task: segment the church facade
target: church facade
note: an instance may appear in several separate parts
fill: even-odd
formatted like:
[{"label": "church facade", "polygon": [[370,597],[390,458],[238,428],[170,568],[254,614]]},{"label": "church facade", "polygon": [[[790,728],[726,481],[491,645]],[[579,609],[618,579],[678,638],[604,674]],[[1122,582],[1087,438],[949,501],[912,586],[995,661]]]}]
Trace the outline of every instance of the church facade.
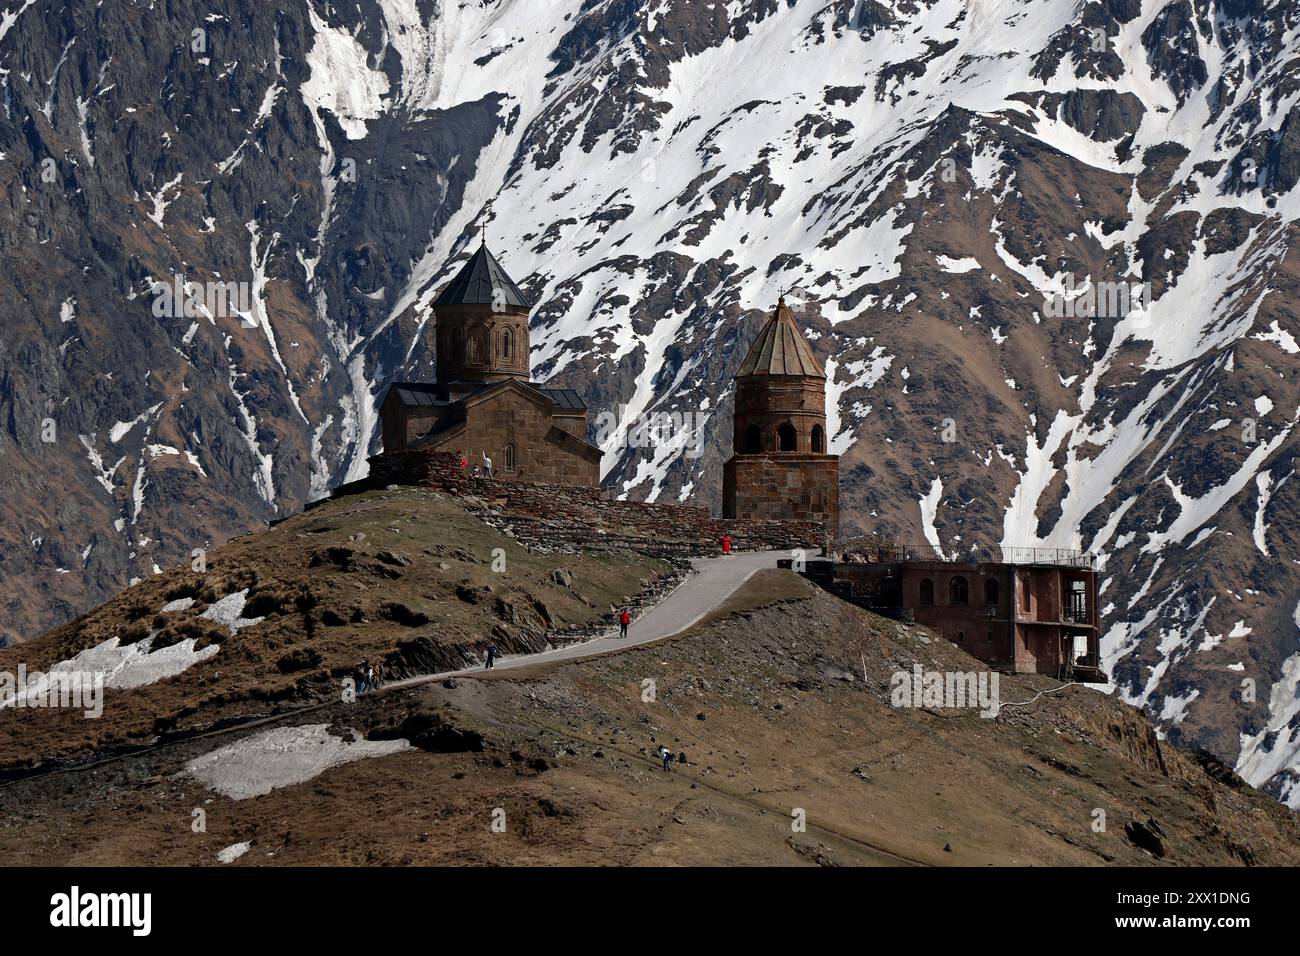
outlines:
[{"label": "church facade", "polygon": [[[587,440],[588,409],[577,392],[530,381],[529,302],[483,243],[435,300],[436,382],[392,382],[380,406],[384,455],[420,451],[463,454],[471,468],[491,462],[493,476],[506,480],[599,488],[601,451]],[[839,457],[827,452],[824,372],[783,298],[766,320],[736,373],[733,455],[723,466],[723,519],[794,521],[822,526],[828,539],[837,537],[839,516]]]},{"label": "church facade", "polygon": [[438,298],[433,305],[436,324],[436,383],[393,382],[380,407],[384,453],[413,450],[463,453],[472,467],[491,461],[494,475],[503,479],[596,487],[599,482],[601,451],[587,441],[587,407],[576,392],[530,381],[529,302],[483,243]]},{"label": "church facade", "polygon": [[737,372],[733,424],[733,457],[725,463],[723,478],[723,517],[817,521],[832,539],[837,535],[839,515],[838,486],[838,456],[828,454],[825,411],[825,373],[783,299],[767,319]]}]

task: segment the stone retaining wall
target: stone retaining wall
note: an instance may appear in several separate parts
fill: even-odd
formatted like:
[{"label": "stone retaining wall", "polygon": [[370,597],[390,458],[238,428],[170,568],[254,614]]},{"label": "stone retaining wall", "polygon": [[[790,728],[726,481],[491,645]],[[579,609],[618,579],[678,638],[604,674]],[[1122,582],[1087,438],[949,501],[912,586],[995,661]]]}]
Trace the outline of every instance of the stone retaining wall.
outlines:
[{"label": "stone retaining wall", "polygon": [[[408,450],[372,457],[370,477],[361,486],[380,489],[392,485],[414,485],[483,501],[485,520],[534,549],[545,551],[612,550],[626,549],[668,558],[719,554],[723,536],[731,537],[733,550],[821,549],[827,532],[822,522],[715,518],[703,507],[611,499],[601,489],[471,477],[460,469],[454,453]],[[355,485],[340,489],[340,493],[358,489]]]}]

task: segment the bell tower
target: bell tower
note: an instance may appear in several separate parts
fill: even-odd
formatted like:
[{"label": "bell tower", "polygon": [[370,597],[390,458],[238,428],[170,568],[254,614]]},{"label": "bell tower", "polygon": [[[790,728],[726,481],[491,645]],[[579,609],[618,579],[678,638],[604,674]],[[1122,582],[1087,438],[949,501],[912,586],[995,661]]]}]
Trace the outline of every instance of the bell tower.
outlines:
[{"label": "bell tower", "polygon": [[838,533],[838,456],[827,454],[825,403],[826,374],[782,298],[768,317],[737,371],[733,425],[733,457],[724,465],[723,510],[724,518],[765,518],[822,522],[832,538]]},{"label": "bell tower", "polygon": [[514,378],[527,383],[530,376],[530,350],[528,317],[531,307],[522,293],[488,249],[484,242],[433,303],[436,320],[436,361],[438,382],[443,385],[459,382],[486,383]]}]

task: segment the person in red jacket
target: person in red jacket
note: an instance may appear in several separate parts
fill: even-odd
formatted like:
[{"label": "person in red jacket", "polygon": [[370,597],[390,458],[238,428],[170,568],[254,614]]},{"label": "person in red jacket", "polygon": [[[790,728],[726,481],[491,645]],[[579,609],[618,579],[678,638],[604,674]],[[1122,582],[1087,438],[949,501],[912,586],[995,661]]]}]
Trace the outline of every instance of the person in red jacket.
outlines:
[{"label": "person in red jacket", "polygon": [[628,628],[631,621],[631,617],[629,611],[625,609],[621,612],[620,621],[620,637],[625,639],[628,635]]},{"label": "person in red jacket", "polygon": [[722,550],[724,554],[730,554],[731,552],[732,539],[729,535],[725,535],[721,540]]}]

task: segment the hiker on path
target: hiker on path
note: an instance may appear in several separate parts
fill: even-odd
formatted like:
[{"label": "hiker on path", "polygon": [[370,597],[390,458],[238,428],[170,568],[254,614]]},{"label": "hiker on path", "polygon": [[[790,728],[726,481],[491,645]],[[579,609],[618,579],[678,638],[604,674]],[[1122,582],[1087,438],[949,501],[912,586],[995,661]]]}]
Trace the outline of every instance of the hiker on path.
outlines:
[{"label": "hiker on path", "polygon": [[665,746],[661,745],[660,752],[663,763],[663,770],[666,772],[670,771],[670,767],[673,757],[672,752]]},{"label": "hiker on path", "polygon": [[357,692],[364,693],[368,688],[368,678],[369,666],[367,660],[362,660],[357,668],[356,674]]},{"label": "hiker on path", "polygon": [[485,669],[492,669],[497,655],[497,650],[494,644],[489,644],[486,653],[486,662]]},{"label": "hiker on path", "polygon": [[485,451],[482,452],[484,474],[487,479],[491,479],[493,476],[493,467],[492,460],[487,456]]},{"label": "hiker on path", "polygon": [[728,535],[724,535],[721,541],[721,543],[723,554],[731,554],[732,538]]},{"label": "hiker on path", "polygon": [[376,690],[379,689],[382,683],[382,675],[383,667],[382,662],[377,662],[372,669],[372,676],[371,681],[372,689]]},{"label": "hiker on path", "polygon": [[628,634],[628,628],[631,622],[631,616],[628,610],[624,609],[621,614],[620,619],[620,638],[627,638]]}]

